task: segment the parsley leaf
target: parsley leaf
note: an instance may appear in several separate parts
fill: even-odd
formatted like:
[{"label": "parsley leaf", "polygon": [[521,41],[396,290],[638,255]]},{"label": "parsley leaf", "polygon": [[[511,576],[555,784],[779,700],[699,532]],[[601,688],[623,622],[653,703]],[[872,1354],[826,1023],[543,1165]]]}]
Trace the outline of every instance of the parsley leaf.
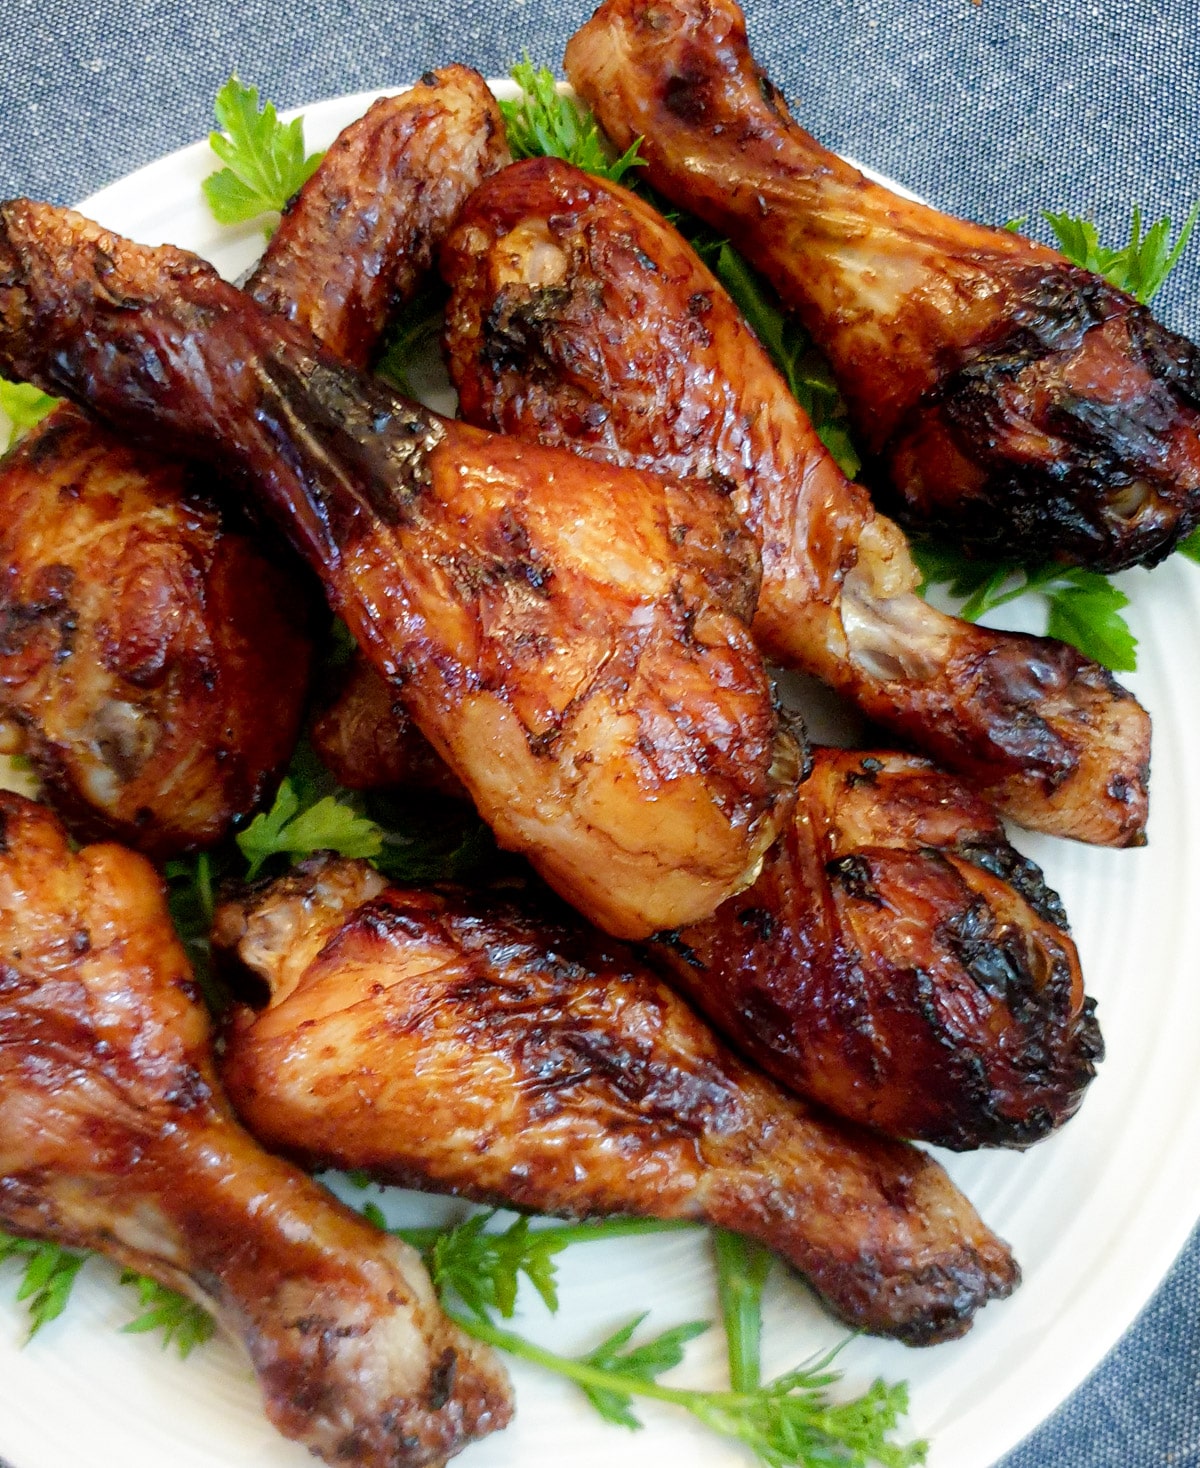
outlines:
[{"label": "parsley leaf", "polygon": [[57,406],[57,400],[31,385],[23,383],[14,383],[0,378],[0,453],[4,452],[26,432]]},{"label": "parsley leaf", "polygon": [[521,1274],[528,1278],[552,1314],[558,1307],[555,1256],[572,1244],[692,1229],[697,1226],[687,1221],[620,1217],[531,1229],[529,1217],[520,1216],[503,1231],[487,1231],[497,1211],[482,1211],[449,1228],[388,1228],[381,1209],[369,1202],[361,1210],[371,1223],[398,1236],[420,1250],[440,1296],[455,1297],[485,1321],[493,1308],[509,1319],[514,1312]]},{"label": "parsley leaf", "polygon": [[26,1262],[16,1296],[17,1302],[27,1302],[30,1324],[27,1340],[31,1339],[42,1327],[61,1314],[65,1307],[79,1271],[89,1255],[67,1249],[53,1242],[29,1239],[0,1232],[0,1262],[9,1259],[20,1259]]},{"label": "parsley leaf", "polygon": [[279,122],[274,105],[267,101],[260,110],[257,88],[245,86],[233,75],[218,92],[213,109],[222,132],[210,132],[210,147],[225,166],[203,180],[202,188],[215,219],[222,224],[235,224],[282,211],[319,165],[323,153],[305,154],[302,118],[286,124]]},{"label": "parsley leaf", "polygon": [[325,795],[310,805],[304,806],[291,777],[284,777],[270,810],[259,814],[236,838],[238,847],[249,864],[247,880],[255,879],[266,861],[279,854],[298,861],[316,851],[331,850],[345,857],[368,858],[378,856],[383,846],[383,832],[378,825],[332,795]]},{"label": "parsley leaf", "polygon": [[1101,275],[1146,305],[1160,289],[1186,247],[1200,215],[1199,203],[1187,217],[1173,245],[1170,240],[1171,220],[1166,216],[1143,231],[1141,208],[1133,207],[1128,242],[1117,250],[1101,246],[1095,224],[1079,216],[1043,211],[1043,216],[1053,230],[1062,253],[1073,263]]},{"label": "parsley leaf", "polygon": [[181,1358],[186,1358],[195,1347],[210,1340],[216,1329],[214,1319],[200,1306],[179,1293],[145,1276],[128,1269],[121,1272],[120,1284],[135,1287],[143,1312],[121,1328],[126,1333],[139,1334],[157,1330],[162,1332],[164,1349],[173,1342]]},{"label": "parsley leaf", "polygon": [[548,68],[534,68],[528,57],[512,67],[511,74],[523,93],[517,100],[498,102],[506,127],[508,143],[514,158],[550,156],[565,159],[585,171],[618,183],[630,169],[644,164],[638,156],[639,138],[619,157],[615,156],[593,115],[587,107],[560,92],[554,75]]},{"label": "parsley leaf", "polygon": [[972,558],[945,545],[919,539],[912,544],[913,556],[923,576],[922,595],[933,584],[945,584],[951,597],[964,600],[956,615],[973,622],[989,611],[1033,592],[1043,597],[1047,612],[1047,635],[1075,646],[1086,656],[1115,672],[1135,670],[1137,642],[1121,614],[1130,598],[1100,572],[1053,563],[1027,569],[1008,561]]}]

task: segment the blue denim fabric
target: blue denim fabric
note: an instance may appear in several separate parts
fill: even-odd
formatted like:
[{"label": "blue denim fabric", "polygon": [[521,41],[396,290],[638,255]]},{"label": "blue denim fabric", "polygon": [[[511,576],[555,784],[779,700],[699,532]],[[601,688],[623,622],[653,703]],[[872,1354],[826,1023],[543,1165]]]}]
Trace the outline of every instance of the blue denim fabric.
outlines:
[{"label": "blue denim fabric", "polygon": [[[752,0],[750,20],[754,48],[805,124],[827,143],[879,168],[947,209],[992,222],[1029,215],[1031,232],[1049,238],[1037,218],[1044,207],[1093,214],[1106,240],[1122,235],[1135,201],[1152,218],[1167,212],[1180,221],[1200,195],[1200,31],[1195,0],[795,0]],[[282,107],[411,78],[430,66],[460,59],[494,76],[527,49],[534,59],[558,67],[564,42],[588,9],[588,0],[565,6],[542,0],[494,0],[482,7],[455,0],[425,7],[410,0],[314,0],[286,8],[274,0],[9,0],[0,40],[0,197],[19,192],[69,202],[208,130],[216,88],[234,68]],[[1003,1468],[1200,1468],[1200,1240],[1198,1233],[1139,1323],[1088,1383],[1003,1464]],[[1200,337],[1200,241],[1157,302],[1160,315],[1175,328]]]}]

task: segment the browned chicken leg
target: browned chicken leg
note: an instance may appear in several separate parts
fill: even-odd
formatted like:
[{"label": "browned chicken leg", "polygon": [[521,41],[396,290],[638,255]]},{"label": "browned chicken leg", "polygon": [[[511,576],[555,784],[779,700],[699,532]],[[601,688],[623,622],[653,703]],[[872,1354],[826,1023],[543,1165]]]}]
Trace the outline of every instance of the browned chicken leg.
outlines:
[{"label": "browned chicken leg", "polygon": [[207,496],[209,478],[100,428],[73,406],[59,406],[0,466],[0,750],[28,755],[56,805],[82,835],[113,834],[158,857],[219,840],[235,817],[254,808],[292,752],[299,729],[311,651],[306,619],[308,595],[295,577],[266,558],[246,534],[232,531]]},{"label": "browned chicken leg", "polygon": [[464,784],[503,845],[525,852],[552,885],[602,927],[631,938],[700,919],[752,880],[786,813],[795,771],[795,746],[780,730],[760,657],[739,614],[750,615],[757,592],[757,557],[727,501],[708,487],[604,466],[443,420],[337,363],[295,324],[273,319],[186,251],[137,247],[67,211],[23,201],[0,207],[0,370],[70,396],[139,434],[169,433],[182,448],[243,477],[274,510],[377,670],[397,685],[422,730]]},{"label": "browned chicken leg", "polygon": [[468,421],[620,464],[705,479],[723,488],[762,548],[763,583],[753,630],[767,658],[822,678],[876,721],[974,782],[1008,815],[1034,828],[1104,844],[1137,844],[1143,839],[1150,735],[1149,716],[1108,672],[1063,643],[976,627],[930,608],[915,591],[919,578],[902,535],[841,472],[730,298],[684,240],[652,208],[622,188],[551,158],[527,160],[493,175],[470,197],[442,253],[442,268],[453,289],[447,320],[447,347],[462,414]]},{"label": "browned chicken leg", "polygon": [[[296,577],[268,562],[212,503],[213,474],[135,446],[64,405],[32,433],[0,469],[0,702],[6,751],[30,754],[55,804],[86,834],[109,833],[157,855],[217,840],[236,816],[250,810],[295,745],[311,652],[301,616],[308,596]],[[381,100],[341,134],[284,218],[246,289],[267,307],[301,320],[340,355],[365,367],[391,310],[413,294],[463,199],[486,173],[508,160],[499,112],[481,76],[450,66],[398,97]]]},{"label": "browned chicken leg", "polygon": [[629,952],[547,905],[391,888],[366,864],[319,860],[219,911],[214,935],[271,987],[264,1010],[238,1009],[227,1039],[223,1076],[236,1107],[263,1141],[313,1164],[363,1168],[382,1180],[574,1216],[611,1212],[704,1219],[761,1239],[800,1269],[835,1312],[855,1326],[921,1344],[961,1335],[979,1305],[1008,1293],[1018,1279],[1015,1263],[934,1161],[917,1150],[824,1119],[744,1066]]},{"label": "browned chicken leg", "polygon": [[953,777],[911,755],[818,749],[799,791],[795,819],[770,853],[755,887],[727,902],[706,922],[656,940],[651,957],[734,1045],[789,1089],[882,1132],[955,1148],[1029,1145],[1072,1116],[1104,1050],[1061,905],[1038,869],[1013,850],[995,813]]},{"label": "browned chicken leg", "polygon": [[772,282],[828,356],[866,448],[905,518],[994,552],[1040,562],[1052,555],[1107,570],[1160,560],[1200,519],[1200,361],[1192,344],[1167,330],[1128,295],[1013,232],[977,226],[907,200],[869,181],[800,128],[749,52],[743,16],[732,0],[606,0],[566,48],[566,72],[620,150],[642,135],[646,177],[668,197],[723,231]]},{"label": "browned chicken leg", "polygon": [[17,1232],[96,1250],[193,1298],[214,1314],[250,1354],[271,1422],[330,1463],[392,1468],[439,1463],[472,1440],[506,1424],[512,1409],[506,1379],[495,1358],[443,1317],[415,1251],[377,1231],[288,1163],[267,1155],[235,1122],[212,1067],[207,1018],[170,921],[157,875],[144,859],[112,844],[71,851],[62,825],[43,807],[2,791],[0,817],[0,1224]]}]

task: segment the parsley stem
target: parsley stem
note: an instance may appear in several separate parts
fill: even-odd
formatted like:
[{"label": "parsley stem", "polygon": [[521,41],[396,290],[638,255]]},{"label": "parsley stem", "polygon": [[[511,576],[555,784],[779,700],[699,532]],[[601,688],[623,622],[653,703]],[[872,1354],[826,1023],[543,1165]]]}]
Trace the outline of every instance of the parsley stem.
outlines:
[{"label": "parsley stem", "polygon": [[[556,1225],[536,1232],[548,1232],[564,1248],[576,1243],[601,1242],[609,1239],[693,1230],[704,1227],[699,1223],[684,1219],[618,1218],[584,1221],[574,1224]],[[419,1250],[430,1248],[446,1233],[446,1226],[400,1226],[387,1230]]]},{"label": "parsley stem", "polygon": [[695,1389],[669,1387],[645,1376],[615,1372],[612,1368],[593,1365],[585,1360],[563,1356],[477,1316],[446,1310],[452,1319],[467,1333],[484,1342],[568,1378],[583,1387],[604,1392],[647,1397],[691,1409],[700,1398],[714,1406],[735,1412],[754,1405],[756,1398],[754,1393],[727,1391],[699,1391]]}]

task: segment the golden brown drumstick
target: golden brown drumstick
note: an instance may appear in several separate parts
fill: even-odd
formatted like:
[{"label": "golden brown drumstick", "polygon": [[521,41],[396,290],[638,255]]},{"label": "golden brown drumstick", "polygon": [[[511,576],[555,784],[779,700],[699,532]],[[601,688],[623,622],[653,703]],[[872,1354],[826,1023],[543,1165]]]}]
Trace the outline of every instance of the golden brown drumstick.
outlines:
[{"label": "golden brown drumstick", "polygon": [[212,1065],[207,1016],[167,913],[160,881],[145,859],[112,844],[71,851],[62,825],[44,808],[3,791],[0,810],[0,1224],[19,1233],[98,1251],[199,1301],[247,1348],[274,1426],[332,1463],[384,1468],[437,1464],[475,1438],[505,1425],[512,1410],[506,1380],[497,1360],[443,1317],[416,1252],[371,1227],[290,1164],[266,1154],[235,1121]]},{"label": "golden brown drumstick", "polygon": [[233,531],[207,498],[210,476],[143,449],[96,425],[73,406],[61,405],[0,466],[0,714],[3,752],[30,756],[51,798],[79,834],[113,834],[158,857],[219,840],[235,817],[252,809],[290,755],[300,726],[312,647],[306,626],[307,594],[296,578],[267,559],[247,535]]},{"label": "golden brown drumstick", "polygon": [[868,1136],[812,1112],[746,1067],[630,951],[588,930],[562,908],[390,887],[366,864],[317,859],[296,873],[220,909],[214,935],[271,988],[266,1008],[236,1012],[223,1061],[225,1083],[245,1122],[268,1144],[313,1163],[366,1169],[382,1180],[574,1216],[613,1212],[704,1219],[763,1240],[800,1270],[835,1311],[855,1326],[921,1344],[960,1335],[983,1302],[1010,1292],[1018,1276],[1013,1260],[936,1163],[914,1148]]},{"label": "golden brown drumstick", "polygon": [[[270,563],[212,502],[213,475],[128,442],[64,405],[30,435],[0,469],[0,702],[7,751],[30,754],[54,802],[83,834],[113,834],[157,856],[219,839],[234,818],[251,810],[295,745],[311,652],[302,616],[309,594],[298,578]],[[507,161],[500,115],[482,77],[451,66],[399,97],[381,100],[340,135],[286,216],[246,289],[264,304],[304,322],[344,357],[365,367],[389,311],[414,292],[463,199],[486,173]]]},{"label": "golden brown drumstick", "polygon": [[769,855],[755,887],[728,901],[707,922],[655,940],[651,958],[736,1047],[789,1089],[879,1131],[956,1148],[1029,1145],[1069,1118],[1079,1105],[1104,1048],[1060,903],[1037,868],[1012,849],[996,814],[957,780],[912,755],[817,749],[809,776],[799,787],[796,816]]},{"label": "golden brown drumstick", "polygon": [[684,240],[652,208],[625,190],[549,157],[521,162],[488,178],[467,203],[442,253],[442,270],[454,288],[447,316],[447,347],[462,414],[471,422],[617,463],[705,479],[724,488],[762,548],[763,584],[753,628],[767,658],[822,678],[877,722],[972,781],[1007,814],[1030,827],[1103,844],[1137,844],[1143,839],[1150,732],[1148,715],[1108,672],[1062,642],[979,628],[930,608],[916,592],[919,577],[902,535],[841,472],[730,298]]},{"label": "golden brown drumstick", "polygon": [[566,71],[619,149],[644,134],[645,176],[665,195],[720,229],[769,278],[829,357],[867,450],[906,518],[998,553],[1041,562],[1053,555],[1107,570],[1160,560],[1200,519],[1200,360],[1192,344],[1164,328],[1128,295],[1017,234],[954,219],[875,185],[803,131],[749,53],[743,15],[732,0],[606,0],[566,48]]},{"label": "golden brown drumstick", "polygon": [[385,327],[398,308],[411,300],[431,270],[440,244],[464,201],[481,180],[509,161],[502,116],[482,76],[467,67],[453,65],[425,74],[417,85],[394,97],[382,98],[337,137],[312,177],[289,206],[245,289],[265,308],[305,326],[332,354],[361,369],[370,365]]},{"label": "golden brown drumstick", "polygon": [[794,745],[780,730],[760,657],[740,616],[752,611],[758,557],[725,499],[705,486],[621,470],[445,421],[337,363],[297,326],[268,316],[193,255],[134,245],[67,211],[19,200],[0,207],[0,370],[74,397],[132,432],[170,434],[181,448],[243,477],[272,508],[377,670],[397,685],[423,732],[463,782],[502,845],[524,852],[557,890],[603,927],[631,938],[700,919],[752,879],[785,814],[796,765]]}]

